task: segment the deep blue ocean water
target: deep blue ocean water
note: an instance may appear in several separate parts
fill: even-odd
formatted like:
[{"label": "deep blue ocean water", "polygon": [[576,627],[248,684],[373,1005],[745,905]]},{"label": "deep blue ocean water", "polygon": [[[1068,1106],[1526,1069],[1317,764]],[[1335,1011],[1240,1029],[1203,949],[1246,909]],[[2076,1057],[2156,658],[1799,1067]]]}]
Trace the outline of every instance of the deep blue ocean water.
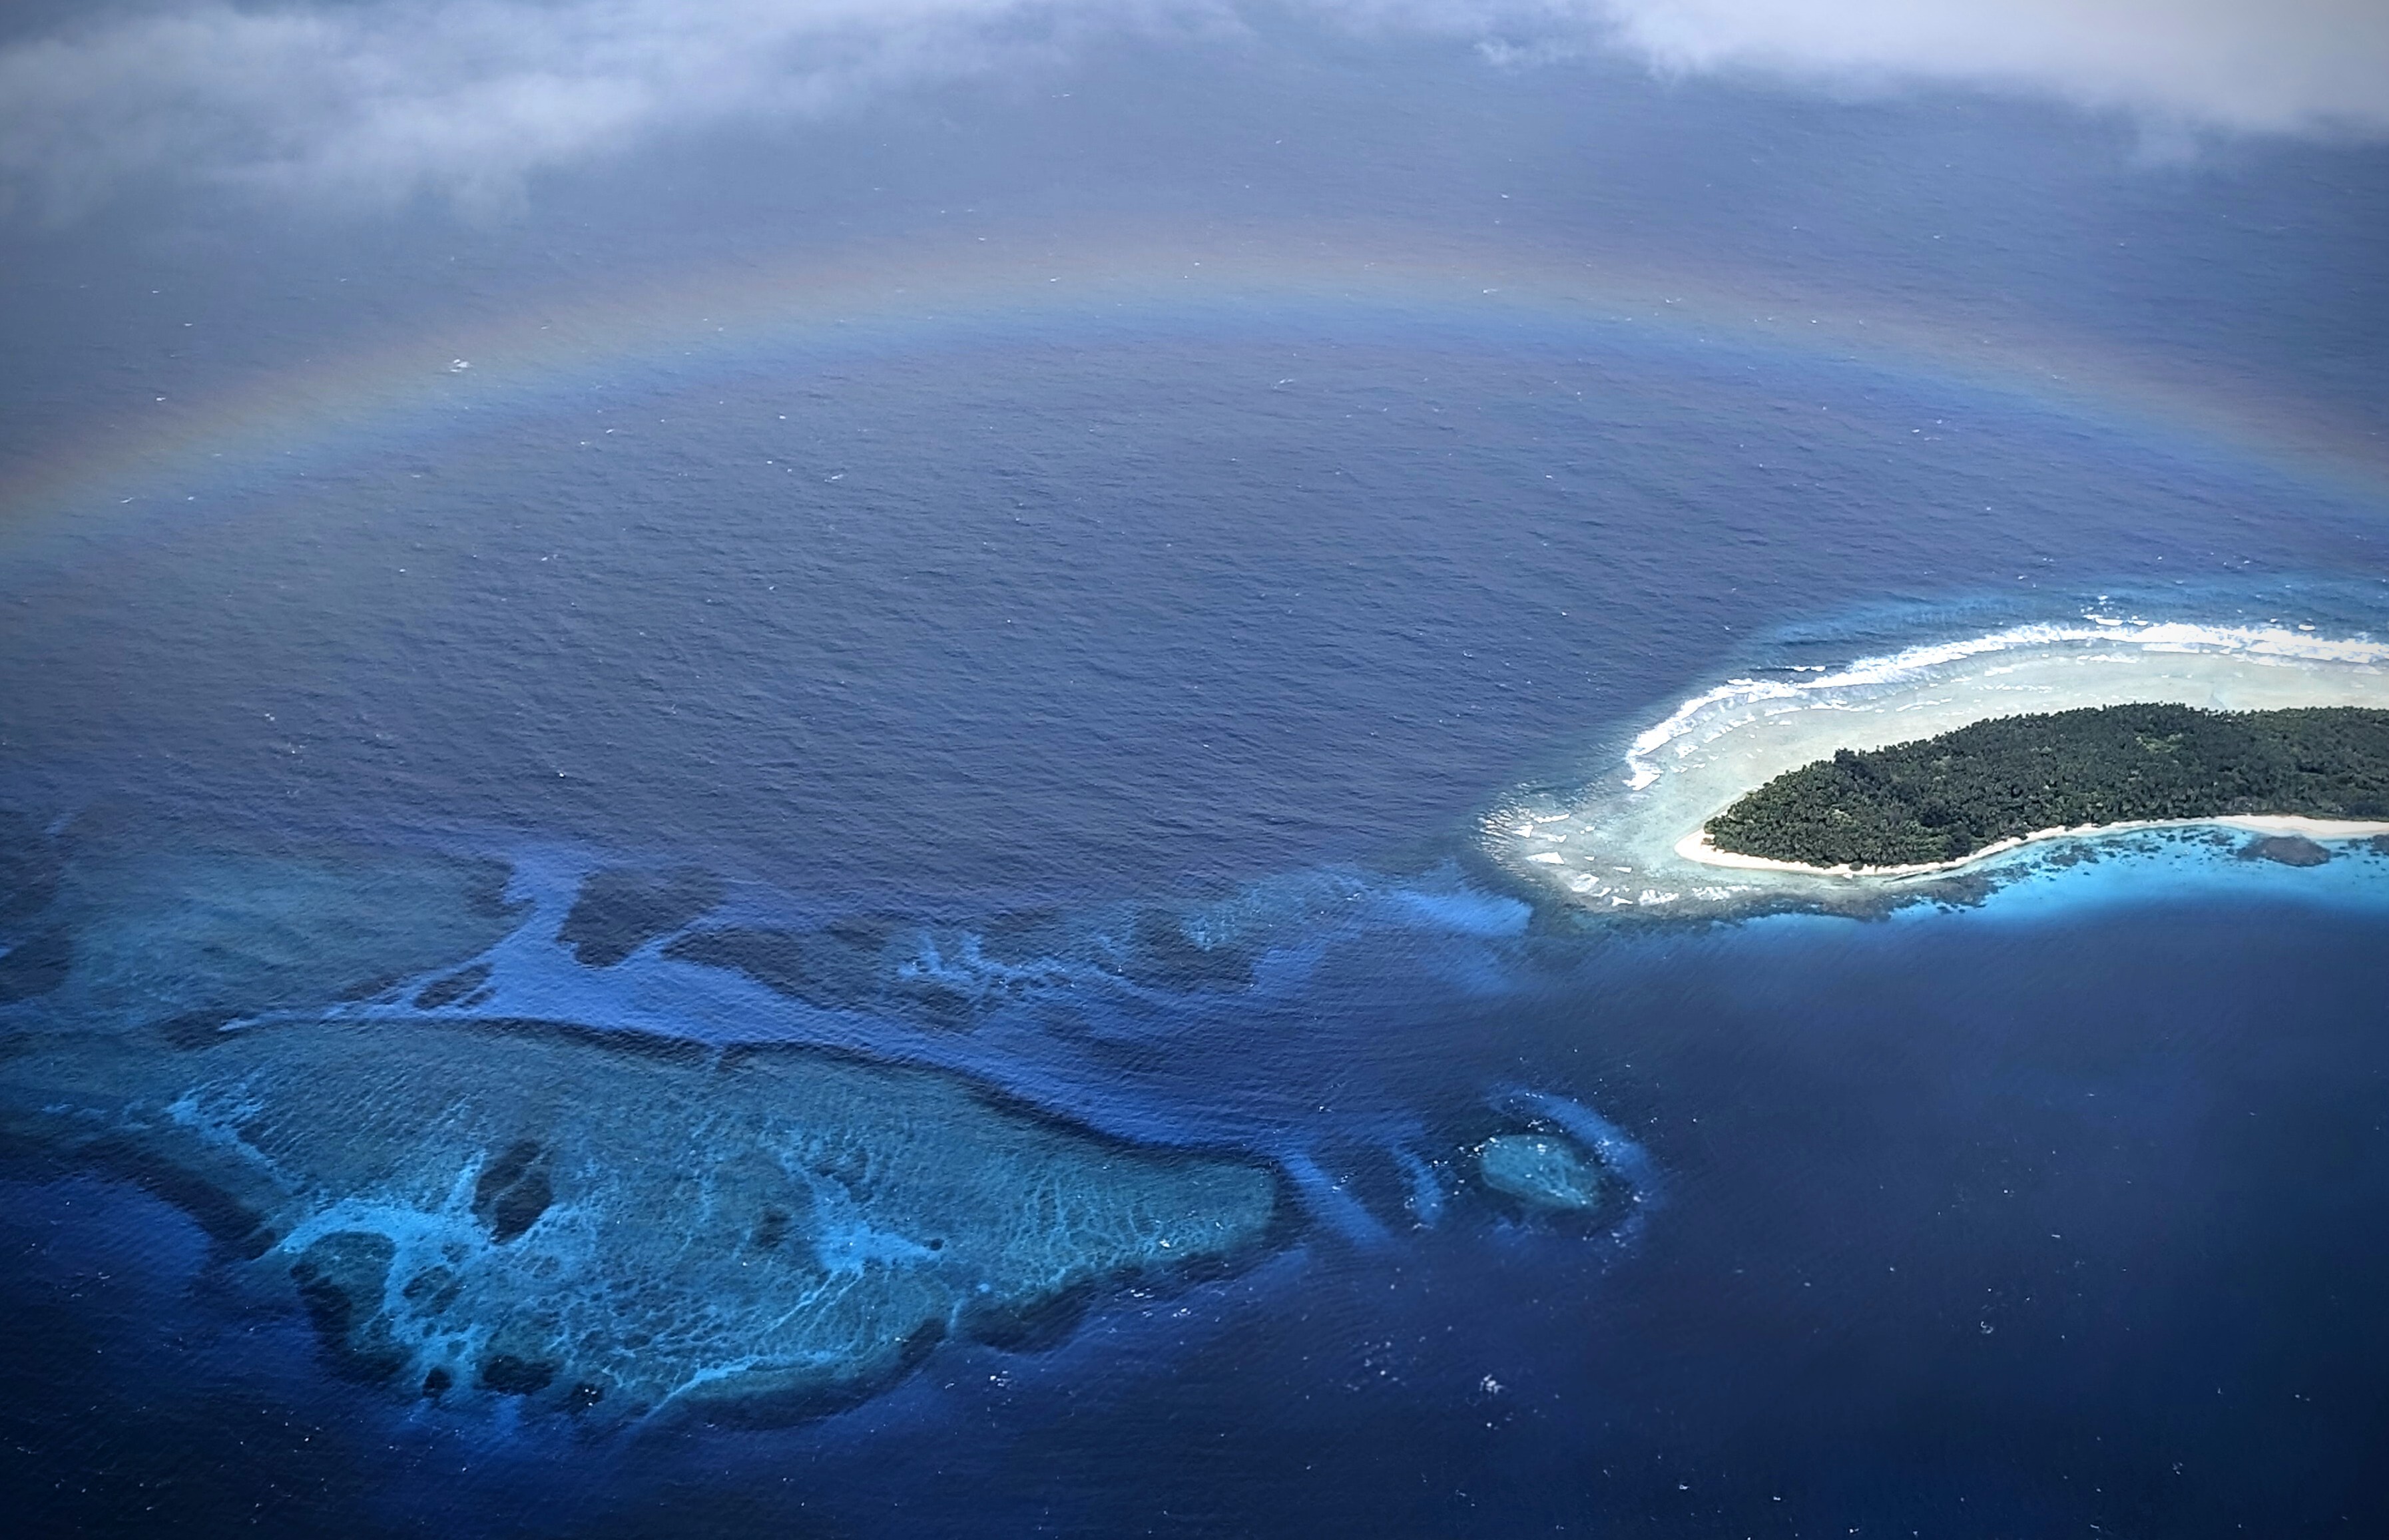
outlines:
[{"label": "deep blue ocean water", "polygon": [[[2365,1534],[2383,1529],[2389,1174],[2389,856],[2352,849],[2312,870],[2242,860],[2213,841],[2162,840],[2038,872],[1970,908],[1712,926],[1590,928],[1505,886],[1475,849],[1476,815],[1519,782],[1583,780],[1618,742],[1718,677],[2075,614],[2103,594],[2157,614],[2376,627],[2383,599],[2378,503],[2197,439],[1933,375],[1601,322],[1289,306],[1233,327],[1145,320],[959,328],[874,352],[796,345],[706,365],[631,364],[460,426],[315,446],[283,467],[192,475],[189,511],[96,528],[0,609],[0,801],[69,841],[96,827],[115,848],[363,846],[502,859],[533,918],[492,952],[492,1013],[721,1039],[770,1037],[948,1068],[1109,1134],[1258,1157],[1284,1173],[1297,1222],[1280,1246],[1223,1279],[1107,1292],[1070,1332],[1028,1351],[948,1342],[882,1394],[792,1426],[596,1429],[505,1405],[449,1409],[334,1374],[287,1277],[229,1256],[172,1205],[97,1174],[19,1173],[1,1209],[0,1481],[40,1533],[544,1534]],[[714,872],[724,918],[798,927],[864,916],[927,937],[875,1003],[821,1006],[645,951],[598,969],[552,943],[582,874],[620,864]],[[1638,1176],[1631,1213],[1596,1228],[1520,1218],[1464,1182],[1422,1176],[1525,1108],[1619,1146]],[[963,1018],[903,1005],[931,977],[976,1001]]]}]

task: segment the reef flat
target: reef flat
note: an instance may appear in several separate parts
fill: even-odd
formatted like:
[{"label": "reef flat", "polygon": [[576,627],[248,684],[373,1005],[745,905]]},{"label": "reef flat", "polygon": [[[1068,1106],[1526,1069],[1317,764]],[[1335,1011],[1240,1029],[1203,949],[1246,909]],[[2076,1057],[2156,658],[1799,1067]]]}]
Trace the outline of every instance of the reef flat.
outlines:
[{"label": "reef flat", "polygon": [[1054,1329],[1093,1286],[1131,1274],[1182,1272],[1257,1245],[1271,1224],[1276,1196],[1271,1173],[1253,1164],[1131,1148],[989,1101],[942,1074],[776,1048],[729,1050],[550,1025],[378,1019],[249,1026],[191,1050],[114,1037],[10,1057],[0,1094],[0,1130],[59,1161],[127,1175],[189,1206],[236,1254],[285,1268],[345,1371],[430,1395],[517,1394],[567,1408],[639,1416],[662,1406],[763,1401],[797,1414],[877,1389],[950,1331],[1002,1344]]},{"label": "reef flat", "polygon": [[[472,999],[490,972],[473,959],[524,923],[500,897],[505,869],[431,857],[217,850],[149,857],[108,850],[32,866],[45,887],[13,908],[0,960],[22,976],[0,1023],[0,1149],[19,1174],[92,1168],[140,1183],[194,1214],[234,1260],[294,1292],[341,1372],[451,1405],[505,1399],[609,1422],[675,1412],[774,1421],[849,1403],[891,1382],[943,1336],[1024,1346],[1060,1331],[1105,1284],[1181,1278],[1223,1267],[1266,1245],[1281,1213],[1278,1173],[1258,1160],[1134,1145],[1026,1108],[948,1072],[793,1046],[719,1046],[561,1022],[418,1013],[404,1001]],[[678,878],[666,905],[618,880],[596,890],[638,924],[579,908],[557,940],[611,965],[627,936],[698,908],[698,885]]]},{"label": "reef flat", "polygon": [[1747,794],[1704,825],[1710,845],[1722,851],[1823,868],[1923,866],[1959,860],[1995,846],[2053,831],[2257,815],[2357,822],[2389,819],[2389,710],[2326,706],[2231,714],[2170,704],[2131,704],[1992,719],[1941,734],[1867,751],[1843,750],[1781,775]]}]

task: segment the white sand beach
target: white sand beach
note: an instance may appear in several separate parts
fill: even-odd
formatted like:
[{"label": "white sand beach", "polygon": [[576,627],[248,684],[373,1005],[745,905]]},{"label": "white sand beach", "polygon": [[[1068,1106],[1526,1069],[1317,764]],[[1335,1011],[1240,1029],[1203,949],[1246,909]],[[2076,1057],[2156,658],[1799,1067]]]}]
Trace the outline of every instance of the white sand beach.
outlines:
[{"label": "white sand beach", "polygon": [[1863,868],[1846,865],[1825,868],[1752,856],[1716,848],[1706,830],[1696,830],[1677,844],[1675,853],[1688,860],[1736,870],[1771,871],[1859,879],[1897,878],[1960,872],[2033,843],[2102,836],[2152,829],[2203,827],[2230,828],[2262,835],[2296,835],[2320,842],[2389,835],[2389,821],[2333,821],[2294,816],[2242,815],[2202,819],[2134,821],[2046,829],[1999,841],[1969,855],[1941,862]]}]

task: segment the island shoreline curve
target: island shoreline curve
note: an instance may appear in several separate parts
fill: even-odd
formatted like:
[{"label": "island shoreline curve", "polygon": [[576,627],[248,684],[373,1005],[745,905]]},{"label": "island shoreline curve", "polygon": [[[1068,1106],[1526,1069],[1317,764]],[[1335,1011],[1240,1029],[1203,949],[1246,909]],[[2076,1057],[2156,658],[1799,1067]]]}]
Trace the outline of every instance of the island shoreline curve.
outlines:
[{"label": "island shoreline curve", "polygon": [[2214,817],[2132,821],[2050,828],[2008,838],[1948,861],[1887,866],[1820,866],[1720,850],[1711,843],[1705,822],[1673,846],[1677,856],[1707,866],[1738,870],[1765,871],[1859,881],[1949,874],[2033,844],[2066,839],[2088,839],[2141,831],[2208,827],[2229,828],[2264,835],[2294,835],[2333,841],[2389,835],[2389,821],[2325,820],[2295,815],[2218,815]]}]

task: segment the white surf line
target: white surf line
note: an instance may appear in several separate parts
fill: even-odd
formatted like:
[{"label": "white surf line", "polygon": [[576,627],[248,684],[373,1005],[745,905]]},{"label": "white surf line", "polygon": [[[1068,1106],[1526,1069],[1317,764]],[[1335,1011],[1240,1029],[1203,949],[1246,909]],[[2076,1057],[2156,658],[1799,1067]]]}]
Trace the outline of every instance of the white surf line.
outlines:
[{"label": "white surf line", "polygon": [[1939,862],[1861,867],[1849,864],[1825,867],[1747,855],[1715,847],[1706,828],[1696,830],[1677,844],[1675,853],[1689,860],[1729,869],[1779,872],[1848,879],[1886,879],[1953,872],[2035,843],[2066,839],[2092,838],[2146,830],[2207,827],[2231,828],[2257,834],[2299,835],[2320,841],[2340,841],[2389,834],[2389,821],[2332,821],[2289,815],[2225,815],[2207,818],[2129,821],[2045,829],[1995,842],[1963,857]]}]

